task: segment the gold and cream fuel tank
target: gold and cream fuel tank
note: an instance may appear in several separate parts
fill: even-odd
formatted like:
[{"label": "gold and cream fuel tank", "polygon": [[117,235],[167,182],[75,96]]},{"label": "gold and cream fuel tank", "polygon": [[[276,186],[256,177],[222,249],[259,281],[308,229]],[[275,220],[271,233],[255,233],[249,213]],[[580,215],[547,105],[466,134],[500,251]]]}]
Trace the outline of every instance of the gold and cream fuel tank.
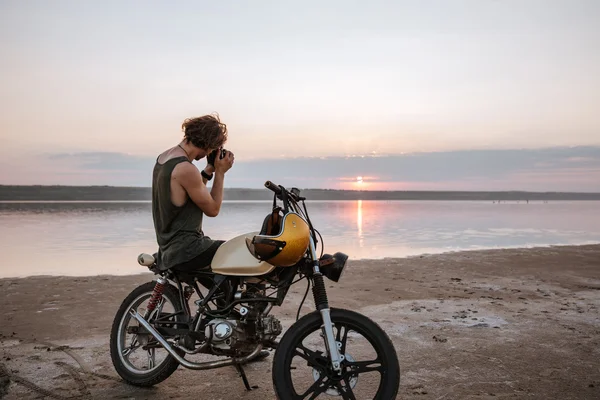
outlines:
[{"label": "gold and cream fuel tank", "polygon": [[257,276],[266,274],[274,270],[275,266],[264,261],[260,261],[251,254],[246,243],[247,238],[252,239],[259,232],[252,232],[235,237],[222,244],[218,249],[212,261],[211,266],[212,271],[217,274],[232,276]]}]

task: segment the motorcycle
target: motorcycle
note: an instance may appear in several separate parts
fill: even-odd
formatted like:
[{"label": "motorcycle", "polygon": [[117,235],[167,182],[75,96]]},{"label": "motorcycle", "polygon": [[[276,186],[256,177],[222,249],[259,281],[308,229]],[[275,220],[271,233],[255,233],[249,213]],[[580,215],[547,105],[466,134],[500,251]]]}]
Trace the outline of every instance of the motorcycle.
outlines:
[{"label": "motorcycle", "polygon": [[[263,349],[274,349],[272,379],[277,399],[314,399],[323,394],[349,399],[396,399],[400,377],[399,363],[393,344],[383,329],[369,318],[354,311],[330,307],[324,279],[339,282],[349,257],[341,252],[323,255],[323,239],[310,220],[304,198],[296,187],[290,190],[267,181],[264,186],[274,192],[273,210],[265,219],[261,231],[238,236],[219,246],[210,268],[190,273],[161,268],[157,255],[141,254],[137,261],[157,275],[156,281],[146,283],[133,290],[122,303],[114,319],[110,340],[110,353],[115,370],[127,383],[142,387],[152,386],[168,378],[180,365],[193,370],[204,370],[229,366],[236,368],[247,390],[252,390],[242,366],[262,356]],[[302,280],[308,281],[306,291],[298,309],[296,319],[277,342],[283,330],[281,321],[270,313],[274,305],[281,306],[291,286]],[[311,286],[316,310],[298,319],[300,312]],[[194,293],[197,297],[193,314],[189,303]],[[318,239],[321,239],[321,254],[317,255]],[[216,360],[205,360],[207,356],[220,357]]]}]

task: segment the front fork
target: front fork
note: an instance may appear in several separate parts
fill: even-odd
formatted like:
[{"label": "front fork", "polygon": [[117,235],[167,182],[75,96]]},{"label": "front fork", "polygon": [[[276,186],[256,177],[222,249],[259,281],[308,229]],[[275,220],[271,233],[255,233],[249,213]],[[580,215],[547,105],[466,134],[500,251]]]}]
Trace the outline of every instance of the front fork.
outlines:
[{"label": "front fork", "polygon": [[310,243],[310,249],[313,261],[313,293],[315,305],[320,313],[323,321],[323,328],[325,332],[325,342],[332,364],[333,371],[341,372],[341,363],[343,360],[344,356],[340,354],[337,343],[334,336],[333,329],[327,295],[323,276],[320,271],[319,264],[319,260],[317,256],[314,242],[311,236]]}]

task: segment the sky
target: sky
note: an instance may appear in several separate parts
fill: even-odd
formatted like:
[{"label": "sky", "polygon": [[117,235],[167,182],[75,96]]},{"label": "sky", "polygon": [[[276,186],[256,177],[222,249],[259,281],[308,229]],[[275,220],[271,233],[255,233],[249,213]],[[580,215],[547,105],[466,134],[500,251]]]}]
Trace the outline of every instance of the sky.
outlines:
[{"label": "sky", "polygon": [[493,190],[600,191],[600,1],[514,0],[392,1],[273,1],[233,2],[73,1],[0,1],[0,184],[151,185],[151,168],[157,155],[180,141],[182,120],[217,111],[230,130],[227,146],[236,154],[236,164],[226,177],[226,187],[259,187],[267,178],[288,186],[380,190]]}]

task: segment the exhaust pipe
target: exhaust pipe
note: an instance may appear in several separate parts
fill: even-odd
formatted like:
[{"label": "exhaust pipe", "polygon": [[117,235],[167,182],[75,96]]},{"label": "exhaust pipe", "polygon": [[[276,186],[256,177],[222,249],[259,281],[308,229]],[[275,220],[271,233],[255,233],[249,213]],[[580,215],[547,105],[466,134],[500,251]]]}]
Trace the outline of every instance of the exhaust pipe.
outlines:
[{"label": "exhaust pipe", "polygon": [[131,316],[135,318],[146,330],[156,338],[159,342],[169,353],[172,356],[184,367],[194,370],[204,370],[217,368],[239,364],[243,364],[251,360],[257,356],[263,348],[263,344],[259,344],[249,355],[239,358],[233,358],[209,362],[197,363],[191,362],[186,360],[176,352],[174,348],[168,343],[165,338],[149,324],[135,309],[131,309],[129,312]]}]

